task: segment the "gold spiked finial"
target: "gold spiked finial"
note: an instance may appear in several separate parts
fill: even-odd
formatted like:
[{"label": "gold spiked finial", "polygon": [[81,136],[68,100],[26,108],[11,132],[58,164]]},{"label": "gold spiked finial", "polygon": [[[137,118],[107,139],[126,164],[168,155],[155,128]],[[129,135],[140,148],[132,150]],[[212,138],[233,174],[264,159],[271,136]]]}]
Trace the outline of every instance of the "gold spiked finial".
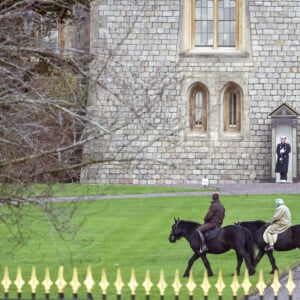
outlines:
[{"label": "gold spiked finial", "polygon": [[203,281],[201,285],[202,290],[203,288],[204,296],[206,297],[208,296],[209,288],[210,290],[211,286],[208,280],[208,275],[206,270],[205,269],[204,274]]},{"label": "gold spiked finial", "polygon": [[104,268],[102,271],[101,281],[99,283],[100,288],[101,288],[103,296],[104,295],[106,295],[108,286],[109,286],[109,282],[108,282],[105,270]]},{"label": "gold spiked finial", "polygon": [[157,286],[160,291],[160,295],[163,296],[164,296],[164,292],[167,286],[166,282],[165,281],[164,274],[163,270],[160,270],[160,278],[158,283]]},{"label": "gold spiked finial", "polygon": [[146,295],[150,295],[150,291],[153,285],[152,281],[151,283],[150,275],[150,271],[148,269],[146,272],[145,282],[144,280],[143,286],[145,290],[146,294]]},{"label": "gold spiked finial", "polygon": [[87,292],[88,293],[92,293],[92,289],[93,289],[95,283],[93,279],[92,274],[91,267],[89,266],[88,265],[86,277],[84,281],[84,285],[86,286]]},{"label": "gold spiked finial", "polygon": [[60,265],[58,273],[58,277],[56,281],[55,280],[56,287],[57,285],[58,291],[59,293],[63,293],[64,291],[64,289],[67,284],[67,283],[64,278],[63,274],[64,270],[64,268],[65,267],[61,266]]},{"label": "gold spiked finial", "polygon": [[221,269],[219,272],[217,284],[216,282],[215,286],[217,289],[219,297],[220,296],[222,296],[223,291],[226,286],[224,283],[222,273]]},{"label": "gold spiked finial", "polygon": [[178,296],[181,288],[182,286],[182,285],[179,278],[179,271],[180,270],[176,269],[175,274],[175,278],[173,283],[172,286],[174,290],[175,296]]},{"label": "gold spiked finial", "polygon": [[193,277],[193,273],[194,272],[190,271],[189,278],[187,283],[186,286],[189,292],[189,295],[192,296],[193,296],[194,291],[197,285],[196,285]]},{"label": "gold spiked finial", "polygon": [[296,286],[293,280],[293,277],[292,272],[293,271],[289,270],[288,283],[287,281],[286,287],[288,291],[290,297],[291,295],[292,297],[293,291],[294,290]]},{"label": "gold spiked finial", "polygon": [[238,281],[237,273],[235,271],[233,279],[231,286],[232,292],[233,292],[233,296],[237,296],[238,288],[239,290],[240,285]]},{"label": "gold spiked finial", "polygon": [[81,283],[79,281],[78,277],[78,273],[77,268],[73,268],[73,272],[72,281],[71,280],[70,284],[72,288],[73,294],[77,294],[78,292],[79,287],[80,289]]},{"label": "gold spiked finial", "polygon": [[121,272],[119,268],[117,270],[117,276],[116,280],[114,284],[116,288],[117,292],[117,295],[121,295],[122,289],[124,285],[124,284],[121,277]]},{"label": "gold spiked finial", "polygon": [[36,276],[36,271],[35,267],[32,267],[32,269],[31,278],[29,282],[28,282],[31,287],[31,291],[34,295],[36,292],[36,287],[38,286],[39,282]]},{"label": "gold spiked finial", "polygon": [[7,266],[6,266],[4,270],[4,276],[2,281],[1,282],[1,283],[4,288],[4,292],[7,293],[9,292],[9,288],[12,282],[11,281],[9,277],[9,274]]},{"label": "gold spiked finial", "polygon": [[273,282],[271,286],[273,290],[274,296],[278,296],[278,292],[281,286],[281,285],[278,278],[278,272],[279,271],[275,270],[273,280]]},{"label": "gold spiked finial", "polygon": [[50,275],[49,268],[46,268],[45,273],[45,278],[43,282],[42,283],[45,289],[45,293],[48,294],[50,293],[50,289],[53,283],[51,280]]},{"label": "gold spiked finial", "polygon": [[242,286],[244,290],[244,295],[249,295],[249,291],[252,284],[251,283],[249,279],[249,274],[247,269],[245,269],[244,282],[243,280]]},{"label": "gold spiked finial", "polygon": [[17,288],[18,293],[21,293],[22,292],[22,288],[25,282],[24,281],[22,277],[22,274],[21,269],[19,266],[17,269],[17,274],[15,282],[14,280],[15,285]]},{"label": "gold spiked finial", "polygon": [[259,276],[259,280],[256,286],[259,292],[259,295],[262,296],[264,295],[264,290],[265,292],[266,285],[264,281],[263,274],[262,270],[260,270]]},{"label": "gold spiked finial", "polygon": [[137,281],[136,281],[134,269],[132,269],[131,272],[130,283],[129,281],[128,285],[131,291],[131,295],[135,295],[135,292],[138,285]]}]

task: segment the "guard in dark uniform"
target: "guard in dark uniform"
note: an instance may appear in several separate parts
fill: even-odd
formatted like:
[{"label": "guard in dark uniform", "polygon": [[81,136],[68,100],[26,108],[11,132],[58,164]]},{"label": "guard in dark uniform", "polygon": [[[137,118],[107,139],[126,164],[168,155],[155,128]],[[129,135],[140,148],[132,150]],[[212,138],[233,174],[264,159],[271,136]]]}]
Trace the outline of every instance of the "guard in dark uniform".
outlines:
[{"label": "guard in dark uniform", "polygon": [[275,171],[276,173],[280,173],[280,180],[281,182],[285,182],[287,181],[287,177],[289,160],[289,154],[291,150],[290,144],[286,143],[286,136],[281,136],[281,141],[277,146],[276,151],[277,155],[277,159]]}]

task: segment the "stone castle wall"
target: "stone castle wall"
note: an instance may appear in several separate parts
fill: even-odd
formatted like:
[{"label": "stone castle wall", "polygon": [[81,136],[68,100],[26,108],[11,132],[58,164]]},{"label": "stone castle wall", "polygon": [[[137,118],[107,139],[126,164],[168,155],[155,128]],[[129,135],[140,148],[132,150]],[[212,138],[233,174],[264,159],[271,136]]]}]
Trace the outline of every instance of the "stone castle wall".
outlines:
[{"label": "stone castle wall", "polygon": [[[201,184],[202,178],[207,177],[210,184],[262,182],[272,180],[272,143],[270,114],[282,103],[286,103],[296,111],[300,112],[300,1],[245,1],[243,21],[243,50],[238,53],[186,53],[182,50],[186,36],[184,11],[188,0],[132,1],[99,0],[93,2],[91,17],[91,53],[95,54],[96,58],[91,67],[93,75],[101,80],[101,84],[91,92],[89,100],[89,113],[106,128],[101,137],[84,149],[85,157],[99,161],[99,163],[82,170],[81,182],[112,184]],[[206,132],[191,132],[188,127],[188,92],[192,84],[198,81],[206,85],[209,94],[208,109],[208,123]],[[222,97],[225,85],[232,81],[239,86],[242,92],[242,102],[241,131],[237,133],[224,132],[222,118]],[[297,157],[300,157],[299,123],[297,133]]]}]

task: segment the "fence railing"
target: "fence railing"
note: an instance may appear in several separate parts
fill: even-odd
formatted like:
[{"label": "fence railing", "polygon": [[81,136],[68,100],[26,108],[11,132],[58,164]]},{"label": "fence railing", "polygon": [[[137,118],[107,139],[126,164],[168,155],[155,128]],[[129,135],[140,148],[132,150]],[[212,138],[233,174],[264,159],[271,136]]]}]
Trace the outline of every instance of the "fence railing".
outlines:
[{"label": "fence railing", "polygon": [[[23,278],[21,268],[17,268],[16,278],[13,282],[10,278],[8,268],[5,266],[3,278],[1,282],[4,290],[4,295],[3,299],[7,300],[12,299],[63,299],[65,298],[65,288],[69,285],[72,289],[72,299],[93,299],[96,284],[100,290],[103,300],[107,299],[107,293],[108,289],[112,285],[108,282],[105,269],[103,269],[101,277],[98,283],[94,280],[91,267],[87,267],[85,278],[82,283],[79,281],[78,276],[77,268],[73,268],[72,279],[68,284],[64,277],[64,267],[60,266],[58,270],[57,278],[54,283],[50,276],[49,267],[45,271],[45,276],[42,282],[37,279],[35,267],[32,267],[31,276],[27,284],[31,292],[30,297],[22,294],[26,283]],[[199,286],[195,282],[192,271],[184,287],[181,281],[178,270],[176,269],[174,279],[171,285],[173,291],[174,299],[179,300],[183,288],[187,288],[189,300],[193,299],[194,293],[197,287],[202,289],[204,299],[208,299],[209,291],[213,287],[210,283],[206,271]],[[238,291],[242,290],[243,296],[248,299],[250,288],[255,286],[260,299],[262,300],[267,286],[264,280],[262,271],[259,272],[259,277],[257,285],[251,284],[247,269],[240,284],[239,279],[234,273],[231,285],[226,287],[230,288],[233,299],[237,299]],[[151,293],[156,289],[156,294],[159,290],[160,300],[165,299],[165,291],[168,286],[165,280],[164,271],[160,271],[159,280],[155,287],[151,279],[149,270],[147,270],[142,284],[144,291],[144,296],[146,300],[150,300]],[[271,286],[275,300],[276,299],[280,288],[285,287],[288,293],[289,299],[292,299],[294,290],[296,286],[293,277],[292,271],[290,270],[286,284],[281,284],[277,272],[275,272]],[[122,292],[125,285],[122,278],[120,269],[117,269],[116,278],[114,285],[115,294],[118,300],[122,299]],[[126,284],[129,287],[131,300],[136,299],[136,290],[139,285],[136,279],[134,268],[131,270],[130,281]],[[220,270],[216,284],[213,285],[216,288],[219,299],[222,299],[223,293],[226,286],[223,280],[222,272]],[[36,295],[38,285],[42,285],[44,289],[44,295]],[[85,294],[79,297],[79,289],[85,287]],[[10,291],[14,285],[18,295],[13,295]]]}]

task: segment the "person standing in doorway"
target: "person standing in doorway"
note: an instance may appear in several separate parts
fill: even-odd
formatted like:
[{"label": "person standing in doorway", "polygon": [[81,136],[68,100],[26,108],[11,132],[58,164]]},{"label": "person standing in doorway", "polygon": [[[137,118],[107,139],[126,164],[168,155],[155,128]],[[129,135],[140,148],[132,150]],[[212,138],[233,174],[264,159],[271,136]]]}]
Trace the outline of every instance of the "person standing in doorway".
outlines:
[{"label": "person standing in doorway", "polygon": [[289,154],[291,150],[290,144],[286,143],[286,136],[281,136],[280,138],[281,142],[277,145],[276,151],[277,155],[277,159],[275,171],[276,173],[280,173],[280,182],[285,182],[287,181],[287,177],[289,160]]}]

